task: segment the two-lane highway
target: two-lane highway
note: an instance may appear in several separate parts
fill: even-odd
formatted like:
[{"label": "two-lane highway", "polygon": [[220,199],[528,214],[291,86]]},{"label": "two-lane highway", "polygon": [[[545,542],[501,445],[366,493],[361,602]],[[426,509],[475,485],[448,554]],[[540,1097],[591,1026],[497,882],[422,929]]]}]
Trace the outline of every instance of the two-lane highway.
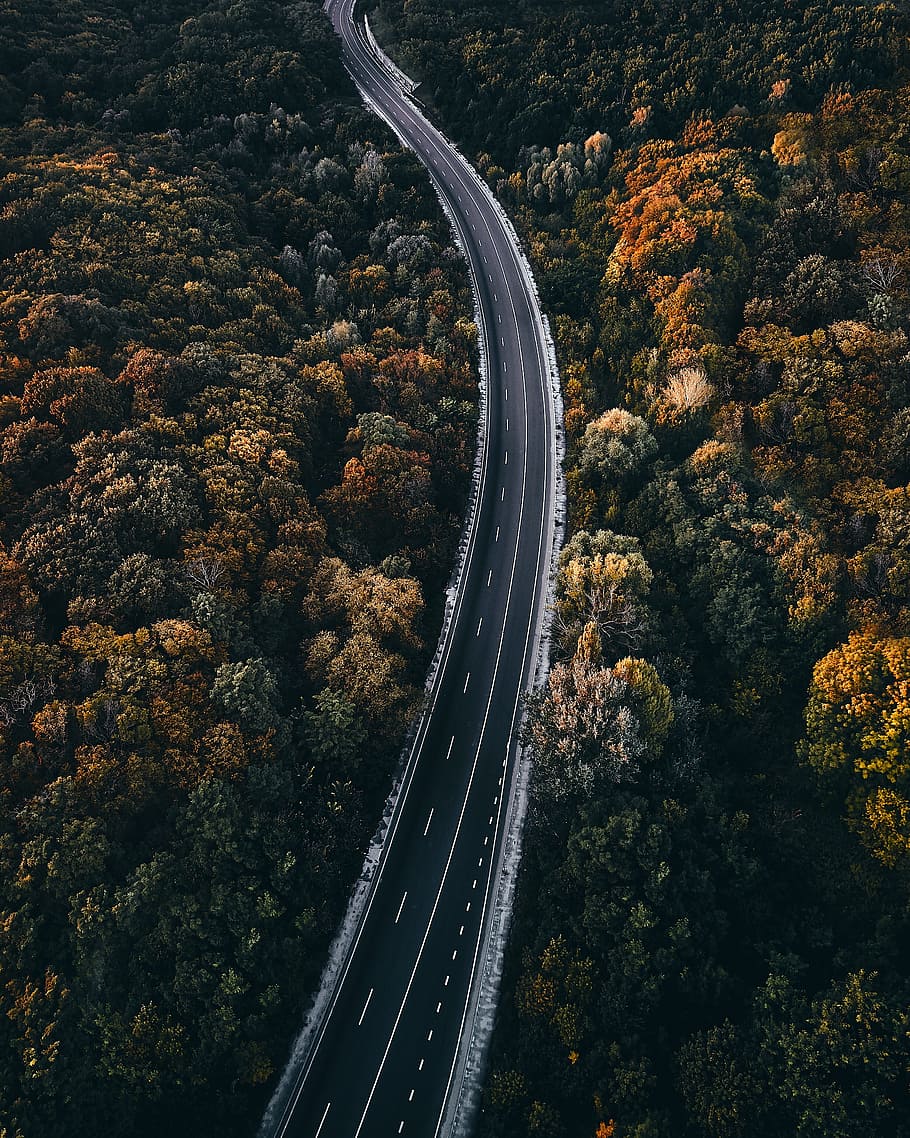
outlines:
[{"label": "two-lane highway", "polygon": [[481,974],[514,774],[520,698],[533,679],[543,623],[554,539],[557,485],[556,416],[543,325],[531,282],[508,226],[472,168],[422,115],[370,46],[353,13],[353,0],[329,0],[326,8],[343,42],[346,65],[366,100],[424,162],[454,223],[474,279],[487,372],[482,464],[463,568],[427,711],[419,729],[365,912],[312,1043],[262,1127],[273,1138],[386,1138],[400,1134],[431,1138],[442,1131],[447,1103],[458,1093],[461,1063],[470,1033],[472,1000]]}]

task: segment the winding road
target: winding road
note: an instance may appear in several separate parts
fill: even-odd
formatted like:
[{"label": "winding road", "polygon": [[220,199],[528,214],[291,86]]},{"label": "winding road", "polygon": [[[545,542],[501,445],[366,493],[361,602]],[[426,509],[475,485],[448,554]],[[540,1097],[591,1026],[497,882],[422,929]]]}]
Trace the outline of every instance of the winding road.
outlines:
[{"label": "winding road", "polygon": [[305,1052],[262,1128],[272,1138],[427,1138],[450,1133],[475,1032],[480,985],[503,864],[509,806],[516,793],[516,732],[522,695],[535,679],[557,521],[557,413],[550,383],[545,331],[530,277],[508,225],[472,167],[423,116],[401,80],[383,62],[353,14],[353,0],[328,0],[326,9],[343,42],[345,63],[364,98],[424,163],[452,219],[472,271],[486,361],[487,389],[480,479],[461,572],[440,659],[360,925],[348,949],[337,984]]}]

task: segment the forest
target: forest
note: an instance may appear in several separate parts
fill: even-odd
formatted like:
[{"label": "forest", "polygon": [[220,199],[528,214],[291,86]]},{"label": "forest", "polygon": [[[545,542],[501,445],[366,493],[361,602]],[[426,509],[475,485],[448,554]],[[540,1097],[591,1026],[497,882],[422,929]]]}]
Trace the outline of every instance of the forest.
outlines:
[{"label": "forest", "polygon": [[317,2],[258,0],[60,0],[4,0],[0,6],[0,904],[0,1134],[5,1138],[251,1134],[299,1025],[383,802],[422,689],[464,514],[477,436],[476,336],[466,270],[426,176],[360,102],[340,63],[339,46]]},{"label": "forest", "polygon": [[556,650],[547,685],[528,702],[523,741],[534,766],[522,878],[479,1130],[483,1138],[903,1138],[910,1133],[910,154],[909,25],[905,6],[701,0],[679,8],[656,0],[561,4],[505,0],[377,0],[370,19],[393,58],[422,82],[416,94],[474,158],[523,233],[556,334],[565,400],[570,534],[561,556],[554,615]]}]

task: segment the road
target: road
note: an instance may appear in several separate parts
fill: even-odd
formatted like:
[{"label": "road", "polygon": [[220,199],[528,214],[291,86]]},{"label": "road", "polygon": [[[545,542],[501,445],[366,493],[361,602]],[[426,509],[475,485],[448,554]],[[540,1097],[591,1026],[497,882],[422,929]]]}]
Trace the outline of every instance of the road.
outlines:
[{"label": "road", "polygon": [[488,374],[484,447],[478,495],[453,614],[426,714],[417,736],[365,915],[316,1039],[270,1129],[274,1138],[388,1138],[399,1134],[430,1138],[447,1130],[446,1107],[457,1090],[488,933],[509,799],[513,791],[520,698],[533,679],[544,613],[554,534],[556,495],[556,414],[550,389],[544,333],[530,281],[508,230],[473,170],[423,116],[371,50],[352,13],[353,0],[328,0],[327,11],[343,42],[345,62],[362,95],[421,159],[449,210],[470,264],[480,311]]}]

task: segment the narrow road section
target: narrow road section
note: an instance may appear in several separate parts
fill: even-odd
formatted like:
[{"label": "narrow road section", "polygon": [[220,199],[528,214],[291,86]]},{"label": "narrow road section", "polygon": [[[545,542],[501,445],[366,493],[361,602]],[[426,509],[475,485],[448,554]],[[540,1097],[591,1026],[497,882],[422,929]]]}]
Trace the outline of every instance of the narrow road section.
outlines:
[{"label": "narrow road section", "polygon": [[269,1138],[386,1138],[400,1134],[431,1138],[447,1129],[453,1100],[459,1094],[490,927],[510,798],[513,794],[520,699],[534,678],[544,620],[554,538],[557,488],[556,407],[550,381],[545,331],[530,278],[512,233],[473,168],[423,116],[404,84],[373,50],[349,0],[328,0],[327,10],[343,42],[346,65],[364,98],[424,163],[451,218],[471,269],[479,315],[487,382],[479,482],[452,614],[433,683],[364,912],[322,1019],[262,1127]]}]

